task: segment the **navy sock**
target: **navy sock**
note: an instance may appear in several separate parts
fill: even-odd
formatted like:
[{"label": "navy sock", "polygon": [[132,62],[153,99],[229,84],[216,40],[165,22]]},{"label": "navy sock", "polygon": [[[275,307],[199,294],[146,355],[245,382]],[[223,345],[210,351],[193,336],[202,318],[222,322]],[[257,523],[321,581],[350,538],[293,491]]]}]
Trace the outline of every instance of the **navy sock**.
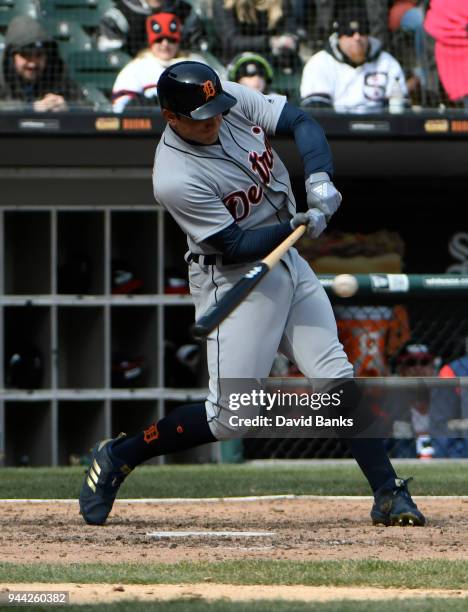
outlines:
[{"label": "navy sock", "polygon": [[134,467],[153,457],[181,451],[203,444],[216,441],[216,439],[212,434],[207,421],[205,403],[182,405],[171,411],[167,416],[152,424],[145,430],[130,438],[125,437],[112,446],[112,452],[115,457],[124,461],[130,466]]},{"label": "navy sock", "polygon": [[[389,479],[397,477],[386,450],[383,439],[359,437],[359,432],[355,437],[344,439],[357,463],[368,481],[373,493]],[[354,379],[346,379],[337,386],[342,396],[340,410],[346,411],[351,415],[356,415],[356,422],[361,423],[362,431],[366,429],[367,425],[372,423],[375,417],[367,406],[361,403],[361,391]]]},{"label": "navy sock", "polygon": [[373,493],[388,480],[397,476],[389,459],[382,439],[376,438],[359,438],[354,438],[345,440],[350,448],[352,454],[368,481],[372,489]]}]

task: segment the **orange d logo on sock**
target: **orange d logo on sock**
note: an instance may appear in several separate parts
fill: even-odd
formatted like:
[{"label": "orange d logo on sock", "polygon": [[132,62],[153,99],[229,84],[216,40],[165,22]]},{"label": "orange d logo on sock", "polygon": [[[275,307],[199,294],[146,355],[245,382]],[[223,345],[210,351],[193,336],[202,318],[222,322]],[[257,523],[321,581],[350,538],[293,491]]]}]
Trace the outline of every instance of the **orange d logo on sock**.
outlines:
[{"label": "orange d logo on sock", "polygon": [[148,444],[158,439],[159,435],[159,431],[158,431],[156,423],[152,423],[145,431],[144,429],[144,441]]}]

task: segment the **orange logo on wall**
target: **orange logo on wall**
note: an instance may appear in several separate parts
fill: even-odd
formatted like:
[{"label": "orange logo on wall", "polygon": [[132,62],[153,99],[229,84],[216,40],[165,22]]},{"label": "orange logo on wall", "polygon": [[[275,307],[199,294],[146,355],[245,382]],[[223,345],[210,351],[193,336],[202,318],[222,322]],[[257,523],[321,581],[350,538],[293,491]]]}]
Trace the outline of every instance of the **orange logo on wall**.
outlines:
[{"label": "orange logo on wall", "polygon": [[153,423],[148,429],[144,430],[144,441],[148,444],[156,440],[159,436],[159,432],[157,428],[156,423]]},{"label": "orange logo on wall", "polygon": [[151,119],[147,118],[124,118],[122,121],[122,128],[125,130],[151,130],[152,126]]},{"label": "orange logo on wall", "polygon": [[205,95],[205,100],[207,101],[211,98],[215,98],[216,92],[213,82],[209,80],[204,83],[203,84],[203,91]]}]

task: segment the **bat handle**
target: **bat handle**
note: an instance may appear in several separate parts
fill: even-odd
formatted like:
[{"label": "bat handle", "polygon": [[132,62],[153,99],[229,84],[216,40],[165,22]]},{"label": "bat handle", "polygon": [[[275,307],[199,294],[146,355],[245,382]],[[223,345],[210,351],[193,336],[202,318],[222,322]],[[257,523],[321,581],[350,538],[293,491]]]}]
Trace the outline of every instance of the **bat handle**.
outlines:
[{"label": "bat handle", "polygon": [[248,272],[234,285],[223,296],[216,304],[212,305],[202,317],[195,322],[191,329],[192,336],[198,339],[206,337],[241,303],[273,266],[275,266],[288,249],[305,233],[307,225],[302,224],[295,229],[289,236],[268,255]]},{"label": "bat handle", "polygon": [[262,260],[270,269],[276,265],[289,248],[295,244],[302,236],[306,231],[308,225],[301,224],[279,245],[268,255]]}]

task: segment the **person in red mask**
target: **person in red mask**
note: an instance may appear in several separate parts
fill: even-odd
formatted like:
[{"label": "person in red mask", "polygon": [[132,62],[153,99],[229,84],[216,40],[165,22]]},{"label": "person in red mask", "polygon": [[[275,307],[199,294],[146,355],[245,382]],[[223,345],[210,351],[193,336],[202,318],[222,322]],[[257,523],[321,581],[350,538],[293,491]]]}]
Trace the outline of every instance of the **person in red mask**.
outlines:
[{"label": "person in red mask", "polygon": [[146,20],[146,32],[148,47],[124,67],[117,77],[113,87],[112,101],[114,111],[119,113],[129,106],[150,106],[157,104],[157,82],[160,75],[166,67],[183,59],[195,60],[205,63],[203,57],[194,53],[186,53],[181,50],[182,25],[178,16],[173,13],[159,13],[149,16]]}]

